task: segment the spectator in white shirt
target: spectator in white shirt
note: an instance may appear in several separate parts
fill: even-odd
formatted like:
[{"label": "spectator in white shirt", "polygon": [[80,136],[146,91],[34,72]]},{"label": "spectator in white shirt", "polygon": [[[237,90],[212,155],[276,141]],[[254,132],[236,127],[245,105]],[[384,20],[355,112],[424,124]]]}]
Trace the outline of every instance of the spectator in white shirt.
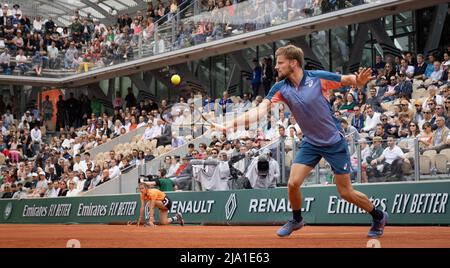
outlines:
[{"label": "spectator in white shirt", "polygon": [[3,72],[6,72],[6,68],[7,70],[10,66],[10,59],[11,57],[9,53],[9,49],[7,48],[5,48],[3,53],[1,54],[0,55],[0,65],[3,69]]},{"label": "spectator in white shirt", "polygon": [[145,118],[142,116],[139,117],[139,122],[137,126],[137,128],[144,127],[146,125]]},{"label": "spectator in white shirt", "polygon": [[27,64],[27,58],[24,54],[24,51],[21,49],[20,49],[16,57],[16,63],[17,67],[21,70],[21,73],[22,75],[26,73],[30,68]]},{"label": "spectator in white shirt", "polygon": [[284,113],[280,113],[279,115],[280,117],[278,121],[277,122],[278,125],[281,125],[285,127],[286,129],[288,126],[288,118],[285,118],[285,114]]},{"label": "spectator in white shirt", "polygon": [[161,131],[160,130],[157,126],[156,127],[150,119],[147,123],[147,127],[141,139],[144,141],[146,140],[150,140],[160,135]]},{"label": "spectator in white shirt", "polygon": [[400,69],[398,75],[400,75],[400,73],[407,74],[405,75],[409,78],[412,78],[414,74],[414,67],[413,65],[409,65],[407,60],[405,59],[401,59]]},{"label": "spectator in white shirt", "polygon": [[38,196],[43,196],[48,188],[48,181],[46,180],[46,176],[45,172],[41,171],[40,171],[38,175],[39,175],[38,178],[34,192],[38,194]]},{"label": "spectator in white shirt", "polygon": [[85,152],[84,155],[84,160],[80,161],[80,167],[83,172],[87,172],[86,171],[88,168],[88,163],[91,163],[91,167],[95,165],[94,164],[90,159],[90,154],[89,152]]},{"label": "spectator in white shirt", "polygon": [[109,172],[109,178],[111,178],[112,179],[117,177],[121,175],[121,172],[119,167],[117,166],[116,161],[117,160],[113,159],[111,161]]},{"label": "spectator in white shirt", "polygon": [[365,132],[369,133],[374,132],[377,124],[380,123],[381,123],[380,118],[380,113],[374,111],[372,107],[367,107],[366,112],[366,117],[364,123],[364,127],[361,132]]},{"label": "spectator in white shirt", "polygon": [[82,170],[81,158],[80,154],[76,154],[74,160],[73,171],[78,171]]},{"label": "spectator in white shirt", "polygon": [[85,184],[86,182],[86,176],[84,172],[79,172],[78,174],[79,178],[78,182],[76,184],[76,189],[80,192],[82,192]]},{"label": "spectator in white shirt", "polygon": [[25,119],[27,122],[31,122],[32,121],[32,117],[30,111],[26,111],[24,115],[22,116],[21,121],[22,123]]},{"label": "spectator in white shirt", "polygon": [[67,197],[71,197],[78,196],[80,192],[76,187],[76,185],[75,181],[69,181],[69,189],[66,195]]},{"label": "spectator in white shirt", "polygon": [[44,23],[40,16],[36,16],[36,17],[33,22],[33,31],[38,33],[42,33],[42,27]]},{"label": "spectator in white shirt", "polygon": [[76,137],[73,143],[73,153],[74,155],[79,154],[82,146],[81,142],[81,138],[80,137]]},{"label": "spectator in white shirt", "polygon": [[391,168],[392,173],[401,174],[402,167],[403,163],[409,163],[409,160],[405,156],[401,148],[396,145],[395,141],[393,136],[389,136],[387,140],[388,147],[384,150],[381,156],[371,161],[371,165],[376,165],[380,163],[384,164],[383,168],[383,172],[385,172],[387,168]]},{"label": "spectator in white shirt", "polygon": [[36,124],[34,128],[32,129],[30,133],[32,141],[36,144],[41,144],[42,142],[42,134],[40,128],[39,130],[39,125]]},{"label": "spectator in white shirt", "polygon": [[49,67],[52,69],[56,69],[59,65],[59,58],[58,60],[59,51],[57,47],[56,48],[56,44],[53,40],[50,47],[49,45],[47,48],[47,55],[49,59]]}]

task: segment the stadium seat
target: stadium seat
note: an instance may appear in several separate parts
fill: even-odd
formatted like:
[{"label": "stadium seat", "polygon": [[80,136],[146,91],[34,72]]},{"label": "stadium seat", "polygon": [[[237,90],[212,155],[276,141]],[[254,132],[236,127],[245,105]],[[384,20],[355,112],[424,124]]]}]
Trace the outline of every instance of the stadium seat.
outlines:
[{"label": "stadium seat", "polygon": [[138,150],[141,151],[145,151],[145,150],[147,147],[145,143],[144,142],[140,142],[139,144],[138,142]]},{"label": "stadium seat", "polygon": [[405,156],[406,158],[411,159],[411,158],[414,159],[414,153],[415,152],[411,151],[405,154]]},{"label": "stadium seat", "polygon": [[155,151],[155,150],[157,146],[157,141],[158,140],[154,139],[152,140],[151,141],[151,150],[154,151]]},{"label": "stadium seat", "polygon": [[431,165],[431,158],[429,156],[425,155],[421,155],[419,158],[420,165],[419,163],[420,169],[420,174],[427,175],[431,174],[430,173]]},{"label": "stadium seat", "polygon": [[123,144],[119,144],[114,147],[114,151],[117,151],[115,152],[120,151],[123,149]]},{"label": "stadium seat", "polygon": [[436,150],[426,150],[428,151],[424,151],[423,155],[429,156],[433,156],[437,154]]},{"label": "stadium seat", "polygon": [[435,161],[433,161],[438,173],[443,174],[447,174],[448,172],[448,166],[447,168],[448,159],[446,155],[442,154],[435,154],[433,160]]},{"label": "stadium seat", "polygon": [[444,149],[440,151],[440,154],[446,155],[449,160],[450,160],[450,149]]},{"label": "stadium seat", "polygon": [[158,155],[159,156],[164,153],[165,148],[163,147],[165,146],[158,146],[156,149],[156,151]]},{"label": "stadium seat", "polygon": [[142,136],[143,135],[137,135],[133,137],[135,142],[137,142],[141,140]]},{"label": "stadium seat", "polygon": [[402,149],[408,149],[408,141],[404,139],[402,140],[400,140],[398,144],[398,146]]},{"label": "stadium seat", "polygon": [[132,150],[139,150],[139,146],[135,143],[132,143],[130,147],[131,147]]},{"label": "stadium seat", "polygon": [[172,146],[170,145],[166,145],[165,148],[165,153],[170,152],[172,150]]}]

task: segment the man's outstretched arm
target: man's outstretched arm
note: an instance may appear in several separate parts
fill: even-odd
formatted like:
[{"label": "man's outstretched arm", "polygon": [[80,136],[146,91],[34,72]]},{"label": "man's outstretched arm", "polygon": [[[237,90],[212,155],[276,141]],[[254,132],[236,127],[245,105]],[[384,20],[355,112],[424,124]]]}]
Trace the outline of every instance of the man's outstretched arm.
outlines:
[{"label": "man's outstretched arm", "polygon": [[222,125],[214,123],[215,128],[222,131],[233,130],[235,127],[240,126],[250,125],[257,122],[262,119],[267,118],[268,111],[271,106],[271,101],[265,98],[258,106],[251,109],[234,119],[227,121]]}]

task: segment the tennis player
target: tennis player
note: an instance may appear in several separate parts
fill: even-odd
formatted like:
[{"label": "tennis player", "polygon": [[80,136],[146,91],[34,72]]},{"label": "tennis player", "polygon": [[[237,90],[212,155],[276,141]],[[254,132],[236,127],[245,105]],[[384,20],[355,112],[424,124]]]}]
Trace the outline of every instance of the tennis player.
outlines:
[{"label": "tennis player", "polygon": [[214,124],[215,127],[225,131],[236,127],[254,123],[261,119],[266,117],[272,103],[283,102],[287,105],[298,123],[304,135],[300,148],[293,162],[288,183],[288,194],[294,217],[277,231],[277,235],[281,237],[289,236],[293,231],[301,229],[305,224],[301,214],[301,204],[302,200],[300,188],[306,178],[311,171],[319,162],[322,157],[330,164],[335,175],[335,180],[338,192],[342,198],[364,210],[372,216],[373,222],[368,234],[369,237],[379,237],[383,235],[385,225],[388,217],[387,213],[375,208],[366,195],[353,189],[350,178],[351,165],[348,146],[338,119],[334,115],[328,99],[328,91],[351,85],[361,88],[372,79],[371,69],[365,68],[355,75],[341,75],[324,71],[309,71],[303,69],[304,61],[304,55],[301,49],[292,45],[279,48],[276,52],[276,67],[280,81],[273,86],[264,100],[260,105],[237,118],[225,123],[224,125]]},{"label": "tennis player", "polygon": [[181,213],[177,213],[174,217],[168,218],[168,211],[170,210],[172,203],[165,193],[157,189],[151,188],[145,183],[143,182],[139,184],[141,205],[139,218],[137,222],[138,227],[142,222],[145,205],[147,204],[149,208],[149,221],[143,226],[155,227],[154,214],[155,208],[159,209],[160,215],[160,224],[167,225],[172,223],[177,222],[182,226],[184,225],[184,220]]}]

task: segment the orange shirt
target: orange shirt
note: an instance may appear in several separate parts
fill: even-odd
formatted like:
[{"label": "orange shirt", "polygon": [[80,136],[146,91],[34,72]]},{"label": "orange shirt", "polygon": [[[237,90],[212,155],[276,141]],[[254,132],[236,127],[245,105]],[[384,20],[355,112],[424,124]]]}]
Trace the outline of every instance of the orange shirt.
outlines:
[{"label": "orange shirt", "polygon": [[154,200],[161,201],[165,199],[166,195],[165,193],[157,189],[148,189],[146,193],[144,194],[141,193],[141,200],[145,200],[149,201]]},{"label": "orange shirt", "polygon": [[129,131],[131,131],[137,128],[137,124],[135,123],[133,124],[131,124],[129,128]]}]

